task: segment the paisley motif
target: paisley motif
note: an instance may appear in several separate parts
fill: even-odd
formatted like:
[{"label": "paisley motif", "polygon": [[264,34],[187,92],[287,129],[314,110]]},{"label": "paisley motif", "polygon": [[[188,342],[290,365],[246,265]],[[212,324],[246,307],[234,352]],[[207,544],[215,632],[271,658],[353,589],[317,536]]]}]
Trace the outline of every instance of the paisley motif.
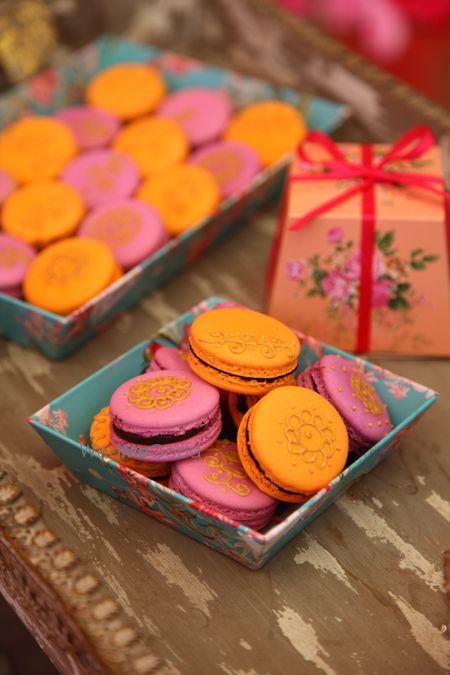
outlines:
[{"label": "paisley motif", "polygon": [[210,333],[210,339],[199,338],[201,342],[222,346],[227,346],[232,354],[240,354],[246,351],[259,351],[260,355],[266,358],[271,359],[275,357],[277,353],[284,351],[289,358],[294,358],[295,354],[296,345],[293,343],[289,345],[280,338],[276,336],[267,337],[262,335],[256,335],[249,333],[245,333],[238,335],[230,334],[226,334],[222,331],[214,331]]},{"label": "paisley motif", "polygon": [[[208,466],[216,470],[203,474],[203,478],[210,483],[225,486],[240,496],[247,496],[251,493],[251,489],[247,482],[242,482],[242,479],[247,479],[247,476],[240,462],[235,450],[222,448],[220,447],[220,443],[216,443],[216,447],[209,450],[205,455],[201,455],[201,460]],[[223,445],[228,445],[227,441]]]},{"label": "paisley motif", "polygon": [[185,376],[179,377],[162,375],[146,380],[138,380],[131,386],[126,395],[130,406],[141,409],[150,409],[162,410],[170,408],[174,405],[179,403],[190,395],[191,381]]},{"label": "paisley motif", "polygon": [[355,396],[358,399],[362,402],[365,412],[373,414],[376,418],[383,414],[383,410],[377,398],[375,389],[362,377],[353,371],[350,377],[350,385]]}]

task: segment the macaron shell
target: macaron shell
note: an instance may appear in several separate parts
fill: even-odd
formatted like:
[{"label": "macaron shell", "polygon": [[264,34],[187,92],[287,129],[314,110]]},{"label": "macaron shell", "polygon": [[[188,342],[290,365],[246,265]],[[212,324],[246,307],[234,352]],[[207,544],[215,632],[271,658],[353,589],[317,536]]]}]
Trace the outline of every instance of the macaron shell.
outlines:
[{"label": "macaron shell", "polygon": [[142,444],[126,441],[116,434],[113,428],[111,430],[111,439],[114,446],[120,450],[121,454],[134,458],[142,462],[176,462],[190,457],[198,458],[199,454],[206,449],[217,439],[220,434],[222,427],[220,411],[217,411],[215,416],[211,418],[210,422],[204,430],[186,439],[176,440],[162,444],[158,443],[152,444]]},{"label": "macaron shell", "polygon": [[78,232],[79,236],[85,236],[98,239],[108,245],[121,268],[127,270],[140,263],[159,249],[168,241],[168,236],[156,210],[147,204],[138,200],[130,199],[122,199],[113,201],[99,207],[90,213],[81,225]]},{"label": "macaron shell", "polygon": [[50,179],[58,176],[68,161],[74,157],[78,149],[74,136],[68,127],[57,119],[41,116],[27,116],[7,127],[0,135],[0,170],[4,171],[19,183]]},{"label": "macaron shell", "polygon": [[393,427],[388,415],[387,408],[374,387],[368,380],[363,371],[352,361],[336,355],[327,355],[320,360],[319,366],[321,379],[329,399],[348,423],[361,435],[373,444],[382,439]]},{"label": "macaron shell", "polygon": [[231,98],[222,90],[197,87],[178,91],[168,96],[158,110],[158,114],[163,117],[168,117],[175,120],[183,129],[191,145],[196,146],[213,141],[220,135],[225,128],[231,114],[232,108]]},{"label": "macaron shell", "polygon": [[175,347],[161,346],[154,354],[149,366],[145,372],[154,372],[166,370],[184,370],[192,372],[187,360],[187,354],[176,348]]},{"label": "macaron shell", "polygon": [[92,208],[116,199],[126,198],[133,194],[139,182],[139,172],[133,161],[123,153],[115,150],[105,149],[85,151],[67,165],[62,176],[62,180],[70,185],[79,192],[86,206]]},{"label": "macaron shell", "polygon": [[156,208],[170,234],[175,236],[188,229],[200,224],[202,220],[212,215],[218,208],[220,201],[220,193],[217,183],[211,174],[200,166],[184,164],[170,169],[144,182],[138,192],[138,197]]},{"label": "macaron shell", "polygon": [[154,117],[144,117],[124,127],[118,134],[114,142],[115,149],[124,153],[133,159],[143,177],[153,177],[182,162],[187,156],[189,147],[185,133],[175,121],[170,119]]},{"label": "macaron shell", "polygon": [[22,284],[24,278],[27,270],[36,253],[33,248],[21,240],[15,237],[0,233],[0,291],[20,297]]},{"label": "macaron shell", "polygon": [[89,106],[83,105],[66,107],[58,111],[55,117],[68,126],[73,134],[80,150],[87,150],[105,146],[110,143],[118,131],[120,126],[119,120],[113,115],[103,110]]},{"label": "macaron shell", "polygon": [[40,248],[62,238],[72,235],[76,230],[85,212],[84,204],[78,192],[71,186],[59,180],[47,180],[45,181],[37,181],[24,185],[10,195],[3,206],[2,218],[4,230],[30,244]]},{"label": "macaron shell", "polygon": [[125,382],[113,393],[110,404],[111,421],[118,423],[123,431],[139,434],[150,438],[157,434],[179,434],[208,422],[217,414],[219,403],[219,392],[192,373],[185,371],[168,370],[157,373],[146,373]]},{"label": "macaron shell", "polygon": [[289,153],[293,151],[305,136],[307,130],[303,119],[299,112],[292,106],[280,101],[262,101],[246,107],[239,112],[232,120],[225,134],[225,139],[229,141],[236,141],[250,146],[258,155],[264,167],[268,167]]},{"label": "macaron shell", "polygon": [[114,258],[108,247],[102,242],[92,239],[74,237],[64,239],[49,246],[39,253],[29,266],[24,282],[24,295],[27,301],[37,306],[57,314],[67,315],[99,293],[110,284],[117,271],[117,266]]},{"label": "macaron shell", "polygon": [[170,465],[167,463],[148,463],[140,462],[122,455],[112,446],[110,435],[110,422],[109,407],[103,407],[94,417],[90,429],[90,441],[92,449],[98,452],[104,456],[125,466],[149,478],[153,478],[163,476],[167,476],[170,472]]},{"label": "macaron shell", "polygon": [[16,183],[13,178],[6,173],[0,170],[0,206],[16,187]]},{"label": "macaron shell", "polygon": [[295,333],[279,321],[267,315],[251,310],[236,308],[224,308],[208,311],[196,318],[192,325],[190,335],[190,346],[195,356],[207,364],[231,374],[259,378],[270,378],[289,374],[297,367],[300,350],[300,343]]},{"label": "macaron shell", "polygon": [[201,166],[210,172],[216,178],[222,197],[227,197],[246,188],[261,169],[261,163],[255,151],[241,143],[229,141],[223,141],[206,146],[194,153],[190,158],[189,163]]},{"label": "macaron shell", "polygon": [[127,120],[147,114],[159,105],[163,98],[166,90],[166,84],[157,69],[146,64],[129,63],[116,65],[102,71],[92,79],[86,90],[86,100],[93,106],[107,111],[123,120]]}]

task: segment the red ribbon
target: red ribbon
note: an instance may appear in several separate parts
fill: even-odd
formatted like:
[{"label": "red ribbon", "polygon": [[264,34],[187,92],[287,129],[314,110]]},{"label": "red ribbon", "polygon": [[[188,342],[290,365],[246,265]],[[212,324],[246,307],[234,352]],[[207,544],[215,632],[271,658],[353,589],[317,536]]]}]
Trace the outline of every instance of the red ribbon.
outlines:
[{"label": "red ribbon", "polygon": [[[289,231],[296,231],[314,219],[357,194],[362,193],[362,222],[360,287],[356,352],[365,352],[369,350],[370,340],[372,293],[373,278],[372,273],[375,238],[375,187],[377,183],[384,183],[418,187],[443,198],[446,208],[447,242],[450,248],[450,195],[445,190],[445,185],[442,177],[425,174],[416,174],[392,170],[391,166],[398,162],[410,161],[424,155],[435,143],[435,139],[430,129],[423,124],[406,132],[385,154],[374,160],[372,145],[361,145],[361,162],[352,162],[347,159],[335,142],[324,133],[317,131],[310,132],[297,150],[298,157],[306,164],[307,168],[320,167],[323,172],[304,175],[291,175],[290,181],[307,181],[349,179],[358,179],[356,183],[336,196],[322,203],[293,222],[289,227]],[[308,143],[314,143],[326,151],[331,159],[317,160],[309,156],[306,147]]]}]

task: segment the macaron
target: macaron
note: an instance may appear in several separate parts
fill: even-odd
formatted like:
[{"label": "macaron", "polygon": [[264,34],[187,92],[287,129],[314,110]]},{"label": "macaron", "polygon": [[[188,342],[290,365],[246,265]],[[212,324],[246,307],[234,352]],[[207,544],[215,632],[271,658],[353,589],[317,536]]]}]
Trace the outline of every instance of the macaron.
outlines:
[{"label": "macaron", "polygon": [[295,383],[294,376],[300,353],[300,343],[295,333],[279,321],[267,315],[247,309],[239,308],[222,308],[208,311],[198,316],[192,324],[189,339],[190,350],[188,360],[192,370],[206,381],[228,391],[245,394],[262,395],[274,388]]},{"label": "macaron", "polygon": [[118,267],[110,248],[102,242],[97,240],[77,237],[72,237],[57,242],[42,250],[31,263],[27,271],[24,282],[24,296],[27,301],[38,307],[57,314],[66,315],[78,308],[103,290],[119,276]]},{"label": "macaron", "polygon": [[117,150],[127,154],[131,157],[144,177],[152,177],[169,168],[181,163],[186,157],[188,153],[188,143],[185,133],[175,120],[155,117],[144,117],[124,127],[117,136],[114,142],[114,146]]},{"label": "macaron", "polygon": [[37,116],[27,116],[5,128],[0,135],[0,169],[6,173],[19,183],[44,180],[59,176],[64,167],[77,153],[77,143],[70,129],[62,122],[53,118]]},{"label": "macaron", "polygon": [[9,196],[3,206],[2,219],[4,230],[9,234],[13,235],[34,246],[41,248],[59,239],[72,235],[76,230],[85,212],[85,206],[78,192],[71,186],[57,179],[50,179],[26,184],[22,186]]},{"label": "macaron", "polygon": [[177,122],[184,131],[191,146],[197,146],[214,141],[222,134],[228,122],[232,112],[232,103],[228,94],[224,90],[200,87],[195,87],[176,91],[168,96],[163,102],[158,111],[159,116],[171,118]]},{"label": "macaron", "polygon": [[263,166],[267,167],[273,164],[286,155],[292,152],[305,136],[307,129],[302,116],[295,108],[287,103],[279,101],[262,101],[243,108],[232,120],[224,136],[227,141],[236,141],[250,146],[258,155]]},{"label": "macaron", "polygon": [[161,346],[152,353],[150,363],[146,371],[147,372],[157,372],[167,370],[175,370],[192,372],[187,360],[187,354],[181,350],[174,347],[165,346]]},{"label": "macaron", "polygon": [[134,199],[121,199],[112,201],[97,208],[91,212],[81,225],[78,232],[79,236],[85,236],[103,241],[111,249],[118,264],[125,272],[150,256],[165,244],[168,240],[168,235],[156,210],[144,202]]},{"label": "macaron", "polygon": [[324,487],[343,470],[348,456],[348,435],[343,419],[334,407],[323,397],[311,390],[295,386],[285,386],[271,391],[246,413],[239,428],[237,440],[239,457],[248,476],[260,489],[273,498],[288,502],[302,502]]},{"label": "macaron", "polygon": [[255,151],[241,143],[229,141],[220,141],[200,149],[191,156],[189,162],[202,167],[209,171],[217,181],[222,197],[228,197],[237,192],[244,190],[251,182],[261,168],[261,163]]},{"label": "macaron", "polygon": [[85,93],[87,102],[94,107],[102,109],[116,116],[122,120],[129,120],[149,113],[159,105],[165,95],[166,87],[165,82],[156,68],[147,64],[131,63],[126,63],[112,66],[102,71],[93,78],[88,85]]},{"label": "macaron", "polygon": [[164,224],[171,235],[175,236],[199,224],[217,210],[220,202],[220,195],[219,188],[215,179],[207,170],[199,166],[184,164],[170,169],[144,182],[137,193],[138,198],[154,206],[161,216]]},{"label": "macaron", "polygon": [[80,150],[88,150],[106,146],[111,142],[120,127],[120,123],[117,117],[103,110],[86,105],[78,105],[64,108],[58,111],[56,118],[68,126],[72,132]]},{"label": "macaron", "polygon": [[121,464],[149,478],[155,478],[170,475],[170,464],[166,463],[157,463],[141,462],[137,460],[123,456],[112,445],[110,439],[110,421],[109,406],[102,408],[94,417],[90,429],[90,442],[92,449],[104,456]]},{"label": "macaron", "polygon": [[369,382],[367,376],[361,368],[353,361],[340,356],[331,354],[323,357],[315,364],[299,375],[298,380],[299,385],[314,390],[323,396],[337,409],[344,419],[350,439],[350,451],[360,455],[369,449],[388,434],[393,428],[386,405],[382,400],[374,386]]},{"label": "macaron", "polygon": [[31,262],[36,254],[33,248],[18,238],[0,233],[0,291],[14,297],[20,297],[22,294],[22,284],[27,270]]},{"label": "macaron", "polygon": [[237,429],[238,428],[244,416],[249,409],[259,401],[260,397],[255,395],[248,395],[232,392],[228,392],[227,403],[228,401],[228,408],[232,419]]},{"label": "macaron", "polygon": [[149,462],[174,461],[197,455],[211,445],[219,436],[221,429],[221,415],[219,405],[219,391],[188,371],[168,370],[162,372],[147,373],[131,379],[122,384],[112,395],[110,403],[111,427],[111,441],[114,447],[126,456]]},{"label": "macaron", "polygon": [[12,193],[16,186],[16,182],[9,175],[2,171],[0,171],[0,207],[8,196]]},{"label": "macaron", "polygon": [[169,482],[169,488],[234,520],[255,530],[259,530],[269,523],[277,505],[277,501],[260,490],[247,476],[240,461],[235,443],[227,440],[217,440],[213,445],[202,453],[199,458],[189,458],[175,463]]},{"label": "macaron", "polygon": [[62,180],[78,191],[87,207],[92,208],[116,199],[127,198],[133,194],[139,182],[139,173],[134,161],[118,150],[105,149],[85,151],[68,164],[63,173]]}]

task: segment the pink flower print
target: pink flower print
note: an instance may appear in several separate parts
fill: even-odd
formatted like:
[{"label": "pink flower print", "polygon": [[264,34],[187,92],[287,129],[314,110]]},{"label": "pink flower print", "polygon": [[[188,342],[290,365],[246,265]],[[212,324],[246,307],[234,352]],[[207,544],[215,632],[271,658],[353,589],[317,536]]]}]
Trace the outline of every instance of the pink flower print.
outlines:
[{"label": "pink flower print", "polygon": [[345,234],[344,230],[342,228],[338,227],[334,227],[329,230],[327,234],[327,238],[330,243],[335,243],[339,242],[344,238]]},{"label": "pink flower print", "polygon": [[387,279],[377,279],[374,283],[372,289],[372,307],[377,308],[384,308],[388,306],[388,303],[391,297],[393,286],[391,281]]},{"label": "pink flower print", "polygon": [[[360,253],[356,253],[348,259],[345,269],[345,273],[351,278],[355,280],[359,280],[361,272],[361,258]],[[373,266],[373,278],[376,279],[382,275],[385,271],[385,266],[381,256],[377,250],[374,255]]]},{"label": "pink flower print", "polygon": [[396,382],[389,382],[387,385],[389,391],[395,399],[403,399],[407,397],[409,391],[409,387],[400,385]]},{"label": "pink flower print", "polygon": [[306,263],[304,259],[300,259],[298,260],[289,260],[286,265],[286,273],[289,280],[293,281],[297,281],[303,278],[306,270]]},{"label": "pink flower print", "polygon": [[350,296],[352,289],[352,280],[342,272],[338,270],[332,270],[322,281],[322,288],[326,295],[332,300],[339,302],[345,302]]}]

